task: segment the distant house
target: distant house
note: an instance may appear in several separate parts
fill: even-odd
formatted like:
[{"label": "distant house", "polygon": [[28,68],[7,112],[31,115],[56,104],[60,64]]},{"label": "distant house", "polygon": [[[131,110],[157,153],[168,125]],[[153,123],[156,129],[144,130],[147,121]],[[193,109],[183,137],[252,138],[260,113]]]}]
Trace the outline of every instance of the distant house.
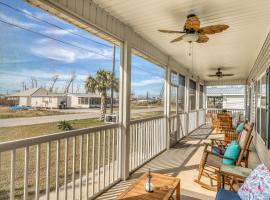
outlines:
[{"label": "distant house", "polygon": [[207,108],[230,109],[244,109],[245,107],[245,87],[243,86],[214,86],[210,86],[206,88],[207,104]]},{"label": "distant house", "polygon": [[91,93],[87,94],[83,93],[79,94],[75,93],[70,93],[66,94],[62,93],[57,93],[51,92],[47,90],[44,88],[38,87],[40,88],[34,88],[8,95],[9,99],[17,99],[18,105],[23,106],[27,106],[43,108],[58,108],[62,106],[69,108],[83,108],[98,107],[100,104],[100,95]]}]

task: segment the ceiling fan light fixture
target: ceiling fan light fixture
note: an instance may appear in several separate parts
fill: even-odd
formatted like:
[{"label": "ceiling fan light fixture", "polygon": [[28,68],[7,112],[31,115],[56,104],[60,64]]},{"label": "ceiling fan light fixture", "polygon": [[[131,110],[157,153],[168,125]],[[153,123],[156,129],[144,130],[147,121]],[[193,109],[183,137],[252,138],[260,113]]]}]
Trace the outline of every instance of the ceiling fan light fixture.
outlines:
[{"label": "ceiling fan light fixture", "polygon": [[183,36],[183,40],[189,42],[196,42],[197,41],[199,37],[197,33],[192,33],[190,34],[186,34]]}]

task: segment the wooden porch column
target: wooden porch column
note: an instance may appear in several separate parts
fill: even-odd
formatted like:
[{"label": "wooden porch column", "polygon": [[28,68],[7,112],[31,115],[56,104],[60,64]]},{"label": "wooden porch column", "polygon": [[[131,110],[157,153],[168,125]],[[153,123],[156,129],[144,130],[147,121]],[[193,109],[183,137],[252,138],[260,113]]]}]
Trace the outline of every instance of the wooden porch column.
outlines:
[{"label": "wooden porch column", "polygon": [[170,101],[171,91],[170,87],[171,81],[171,76],[170,78],[171,71],[169,67],[167,65],[166,69],[165,84],[165,101],[164,106],[165,104],[164,114],[166,118],[165,131],[166,129],[166,145],[168,151],[170,148]]},{"label": "wooden porch column", "polygon": [[131,83],[131,47],[128,41],[125,41],[122,46],[122,50],[121,54],[122,56],[122,60],[120,76],[121,81],[120,86],[121,93],[120,104],[120,110],[119,110],[121,126],[121,142],[120,140],[121,148],[121,166],[120,170],[122,180],[126,180],[129,176],[129,167],[130,154],[129,150],[130,142],[130,105]]}]

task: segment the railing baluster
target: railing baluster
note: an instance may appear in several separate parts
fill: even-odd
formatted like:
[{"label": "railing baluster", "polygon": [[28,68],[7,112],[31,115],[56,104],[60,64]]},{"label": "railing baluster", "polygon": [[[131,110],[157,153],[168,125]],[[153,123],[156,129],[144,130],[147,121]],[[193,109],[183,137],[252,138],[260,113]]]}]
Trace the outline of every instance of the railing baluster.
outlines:
[{"label": "railing baluster", "polygon": [[35,195],[35,200],[38,200],[39,198],[39,187],[40,171],[40,145],[39,143],[36,147],[36,176],[35,174],[36,178],[35,176],[36,180]]},{"label": "railing baluster", "polygon": [[58,200],[59,198],[59,169],[60,163],[59,165],[60,159],[60,142],[58,139],[56,142],[56,175],[55,179],[56,183],[56,199]]},{"label": "railing baluster", "polygon": [[105,162],[106,148],[105,149],[106,143],[106,130],[104,130],[103,133],[103,158],[102,156],[103,160],[103,188],[105,188],[105,179],[106,167]]},{"label": "railing baluster", "polygon": [[75,198],[75,183],[76,179],[75,181],[76,166],[76,137],[77,136],[73,137],[73,149],[72,153],[73,155],[73,159],[72,174],[72,199],[74,200]]},{"label": "railing baluster", "polygon": [[88,188],[89,184],[89,134],[87,134],[86,137],[86,159],[85,164],[86,164],[85,168],[86,167],[85,171],[86,169],[85,173],[86,173],[85,177],[86,175],[86,199],[88,199],[89,193],[89,186]]},{"label": "railing baluster", "polygon": [[24,164],[24,200],[28,200],[28,173],[29,157],[29,148],[28,146],[24,148],[25,152],[24,150],[25,157],[24,155],[25,158],[24,161],[25,166]]},{"label": "railing baluster", "polygon": [[46,170],[46,199],[49,200],[50,198],[50,158],[51,144],[49,141],[47,144],[47,157],[46,161],[47,159],[46,165],[47,163]]},{"label": "railing baluster", "polygon": [[81,135],[80,138],[80,163],[79,180],[80,178],[79,182],[80,180],[79,185],[79,199],[81,200],[82,198],[82,167],[83,151],[83,135]]},{"label": "railing baluster", "polygon": [[11,179],[10,184],[10,199],[13,200],[14,200],[15,194],[15,173],[16,157],[16,149],[13,149],[11,152],[11,176],[10,181]]},{"label": "railing baluster", "polygon": [[113,129],[112,138],[112,180],[114,183],[115,177],[115,129]]},{"label": "railing baluster", "polygon": [[116,179],[119,177],[120,173],[121,166],[120,161],[120,156],[121,152],[120,145],[120,143],[121,145],[120,140],[121,137],[119,132],[116,128],[116,139],[117,137],[116,142],[116,165],[117,163],[116,168]]},{"label": "railing baluster", "polygon": [[132,125],[130,127],[130,137],[129,141],[130,139],[130,144],[128,148],[130,149],[130,153],[129,151],[130,155],[129,162],[129,167],[132,168],[133,164],[133,146],[132,148],[133,140]]},{"label": "railing baluster", "polygon": [[92,136],[92,196],[95,192],[95,137],[96,133],[93,133]]},{"label": "railing baluster", "polygon": [[64,172],[65,170],[64,175],[64,180],[65,178],[64,183],[64,199],[67,200],[67,184],[68,168],[68,146],[69,148],[68,141],[69,141],[67,137],[65,140],[65,161]]},{"label": "railing baluster", "polygon": [[112,184],[111,183],[110,178],[110,154],[111,150],[110,152],[111,144],[111,129],[109,129],[108,138],[108,185]]},{"label": "railing baluster", "polygon": [[101,140],[101,134],[99,130],[98,135],[98,191],[100,191],[100,152],[101,144],[100,146]]}]

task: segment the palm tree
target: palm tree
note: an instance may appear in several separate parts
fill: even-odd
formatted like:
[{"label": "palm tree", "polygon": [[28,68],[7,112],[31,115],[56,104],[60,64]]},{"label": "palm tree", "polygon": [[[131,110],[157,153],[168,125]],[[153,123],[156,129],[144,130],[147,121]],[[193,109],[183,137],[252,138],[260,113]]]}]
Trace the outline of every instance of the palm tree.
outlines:
[{"label": "palm tree", "polygon": [[107,106],[107,91],[111,89],[115,90],[117,93],[119,86],[119,80],[115,78],[115,76],[111,72],[103,70],[98,70],[95,77],[91,76],[91,75],[87,78],[85,86],[86,92],[90,92],[92,93],[99,92],[101,96],[101,114],[100,119],[103,120],[104,120],[105,115]]}]

